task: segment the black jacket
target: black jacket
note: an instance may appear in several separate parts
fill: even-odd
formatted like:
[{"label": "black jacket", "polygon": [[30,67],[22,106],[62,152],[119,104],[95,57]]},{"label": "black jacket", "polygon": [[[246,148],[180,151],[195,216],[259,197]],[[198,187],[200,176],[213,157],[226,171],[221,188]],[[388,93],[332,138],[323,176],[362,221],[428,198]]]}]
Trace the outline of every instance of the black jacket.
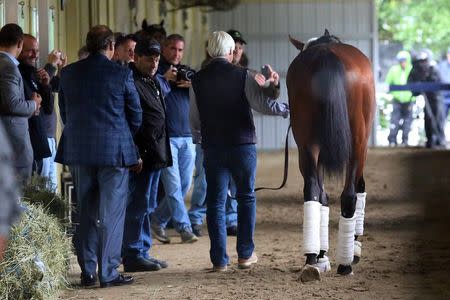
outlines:
[{"label": "black jacket", "polygon": [[169,136],[167,130],[167,125],[165,107],[160,87],[157,80],[148,76],[142,74],[138,71],[133,63],[129,63],[132,70],[136,88],[138,92],[143,113],[142,120],[142,124],[134,140],[144,164],[144,168],[151,170],[156,170],[167,167],[172,166],[172,157],[170,147]]},{"label": "black jacket", "polygon": [[36,77],[37,68],[20,63],[18,67],[23,79],[24,85],[24,93],[26,99],[30,99],[33,92],[39,93],[42,98],[40,113],[38,116],[33,116],[28,119],[30,138],[33,150],[34,160],[39,160],[51,156],[51,152],[48,144],[46,122],[45,116],[53,113],[54,101],[50,85],[49,87],[42,86],[38,81]]}]

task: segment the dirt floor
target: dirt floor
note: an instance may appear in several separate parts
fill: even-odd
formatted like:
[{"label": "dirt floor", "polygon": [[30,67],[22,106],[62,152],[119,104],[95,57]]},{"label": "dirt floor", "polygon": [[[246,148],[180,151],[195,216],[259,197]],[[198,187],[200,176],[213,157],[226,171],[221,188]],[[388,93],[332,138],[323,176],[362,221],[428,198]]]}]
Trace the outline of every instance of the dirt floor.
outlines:
[{"label": "dirt floor", "polygon": [[[209,259],[209,240],[206,235],[194,244],[181,244],[178,234],[171,230],[172,244],[163,245],[156,241],[151,253],[158,258],[168,260],[169,268],[157,272],[139,273],[134,274],[136,281],[133,285],[106,289],[94,288],[84,289],[79,287],[79,269],[75,262],[70,272],[70,281],[75,285],[62,293],[60,299],[278,299],[375,299],[450,299],[450,201],[450,152],[410,148],[381,148],[369,150],[365,173],[367,195],[365,233],[361,240],[363,244],[363,256],[361,262],[355,266],[353,276],[343,277],[336,275],[336,265],[332,263],[332,271],[322,275],[322,281],[304,284],[299,281],[299,271],[304,262],[301,250],[303,209],[301,192],[303,184],[299,173],[296,151],[290,151],[289,181],[282,191],[261,191],[257,193],[257,225],[255,234],[256,250],[260,262],[251,270],[241,270],[236,267],[237,258],[235,249],[236,239],[231,236],[228,240],[228,250],[233,264],[227,273],[209,273],[211,266]],[[257,186],[276,186],[282,181],[283,152],[265,152],[258,155]],[[330,230],[330,259],[334,261],[339,211],[339,198],[342,180],[329,180],[326,185],[331,199]]]}]

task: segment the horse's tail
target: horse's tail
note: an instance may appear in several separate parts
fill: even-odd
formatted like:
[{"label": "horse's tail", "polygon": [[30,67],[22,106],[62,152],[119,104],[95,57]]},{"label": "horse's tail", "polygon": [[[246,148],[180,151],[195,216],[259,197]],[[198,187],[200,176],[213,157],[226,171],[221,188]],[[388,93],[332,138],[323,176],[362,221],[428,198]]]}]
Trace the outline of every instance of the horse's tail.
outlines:
[{"label": "horse's tail", "polygon": [[328,173],[340,174],[349,161],[352,149],[351,131],[349,121],[347,106],[346,79],[345,67],[336,55],[330,51],[319,51],[315,70],[312,82],[312,86],[315,97],[319,103],[319,112],[316,126],[320,148],[320,152],[318,160],[318,164],[324,168]]}]

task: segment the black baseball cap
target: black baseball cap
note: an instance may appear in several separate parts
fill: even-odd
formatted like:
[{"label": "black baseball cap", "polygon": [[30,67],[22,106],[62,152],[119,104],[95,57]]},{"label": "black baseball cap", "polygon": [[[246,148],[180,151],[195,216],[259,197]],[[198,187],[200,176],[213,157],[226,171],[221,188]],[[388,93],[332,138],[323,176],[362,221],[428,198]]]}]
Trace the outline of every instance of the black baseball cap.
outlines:
[{"label": "black baseball cap", "polygon": [[247,44],[242,35],[239,31],[232,29],[231,29],[226,32],[232,37],[235,42],[239,42],[243,44]]},{"label": "black baseball cap", "polygon": [[138,39],[134,51],[137,55],[142,56],[149,56],[157,54],[158,56],[161,52],[160,44],[156,41],[157,40],[142,38],[144,39]]}]

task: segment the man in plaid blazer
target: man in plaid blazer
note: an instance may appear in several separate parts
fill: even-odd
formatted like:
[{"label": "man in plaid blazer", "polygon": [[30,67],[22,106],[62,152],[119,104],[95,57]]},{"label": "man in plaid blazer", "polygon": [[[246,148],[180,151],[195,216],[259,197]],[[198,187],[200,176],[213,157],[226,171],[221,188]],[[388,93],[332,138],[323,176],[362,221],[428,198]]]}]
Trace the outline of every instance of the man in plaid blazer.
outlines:
[{"label": "man in plaid blazer", "polygon": [[74,181],[78,202],[79,224],[75,234],[76,253],[81,270],[81,285],[86,286],[95,285],[97,264],[100,288],[133,283],[133,277],[121,275],[117,270],[120,261],[128,185],[128,168],[138,169],[142,165],[133,142],[133,136],[141,125],[142,115],[139,98],[133,80],[131,71],[111,61],[114,51],[114,33],[105,25],[97,25],[87,33],[86,45],[90,55],[86,58],[63,68],[60,79],[59,104],[61,117],[65,125],[56,158],[57,162],[70,166]]}]

